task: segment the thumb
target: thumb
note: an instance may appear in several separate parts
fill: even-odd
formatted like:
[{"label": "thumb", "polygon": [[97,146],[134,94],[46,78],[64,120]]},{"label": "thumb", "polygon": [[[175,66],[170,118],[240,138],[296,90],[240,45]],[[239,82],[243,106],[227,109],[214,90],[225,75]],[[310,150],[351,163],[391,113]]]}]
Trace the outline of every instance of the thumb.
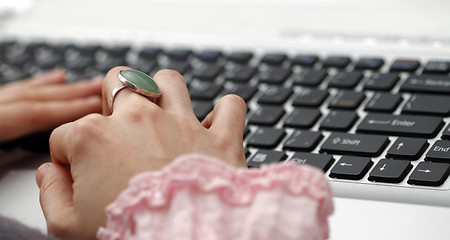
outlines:
[{"label": "thumb", "polygon": [[39,167],[36,173],[36,180],[37,184],[40,189],[40,204],[47,222],[48,231],[52,233],[62,230],[57,228],[64,222],[68,222],[68,218],[73,214],[69,213],[73,211],[73,201],[72,178],[70,172],[60,165],[56,163],[45,163]]}]

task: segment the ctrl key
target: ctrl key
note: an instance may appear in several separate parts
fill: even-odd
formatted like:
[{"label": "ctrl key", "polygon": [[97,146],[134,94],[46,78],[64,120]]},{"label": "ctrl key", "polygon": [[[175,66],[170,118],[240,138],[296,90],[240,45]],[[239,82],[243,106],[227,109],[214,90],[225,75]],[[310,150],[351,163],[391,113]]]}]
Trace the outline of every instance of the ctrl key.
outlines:
[{"label": "ctrl key", "polygon": [[434,186],[441,186],[445,181],[448,177],[450,173],[450,164],[445,163],[427,162],[420,162],[414,170],[409,178],[408,183],[413,185]]},{"label": "ctrl key", "polygon": [[248,167],[259,167],[263,164],[268,164],[282,161],[282,160],[286,159],[286,155],[285,153],[281,151],[269,150],[260,150],[254,154],[248,161],[247,163]]}]

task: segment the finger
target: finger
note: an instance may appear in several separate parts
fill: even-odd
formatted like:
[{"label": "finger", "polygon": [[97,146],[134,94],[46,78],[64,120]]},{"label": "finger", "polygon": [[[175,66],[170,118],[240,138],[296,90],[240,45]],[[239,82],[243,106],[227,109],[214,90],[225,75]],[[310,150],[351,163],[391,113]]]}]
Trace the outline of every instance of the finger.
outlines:
[{"label": "finger", "polygon": [[55,69],[39,75],[38,75],[25,79],[22,81],[17,81],[10,83],[7,84],[2,88],[10,90],[20,88],[28,87],[32,87],[50,84],[63,83],[65,82],[65,74],[63,70],[57,69]]},{"label": "finger", "polygon": [[36,173],[36,182],[40,190],[40,204],[49,227],[49,230],[52,230],[50,225],[63,221],[67,221],[72,216],[73,206],[73,201],[72,178],[69,172],[65,168],[58,164],[54,163],[45,163],[39,167]]},{"label": "finger", "polygon": [[212,112],[203,120],[202,124],[220,136],[229,136],[233,139],[242,140],[243,136],[243,131],[245,124],[245,120],[247,109],[245,101],[240,97],[236,95],[226,95],[219,100],[215,106]]},{"label": "finger", "polygon": [[0,124],[0,140],[8,140],[13,139],[32,133],[52,129],[64,123],[73,121],[88,114],[99,112],[101,107],[101,99],[97,96],[93,96],[88,98],[78,99],[66,101],[44,102],[29,102],[11,103],[0,107],[0,114],[2,117],[2,124]]},{"label": "finger", "polygon": [[[131,110],[136,110],[140,106],[144,106],[150,108],[155,107],[159,108],[156,104],[152,103],[149,99],[127,88],[124,88],[118,92],[117,92],[113,101],[111,97],[113,90],[116,88],[122,87],[122,83],[118,80],[118,75],[120,71],[129,69],[131,68],[120,66],[112,69],[108,72],[103,82],[103,90],[102,94],[103,114],[107,116],[112,114],[113,110],[119,114],[117,115],[121,115],[121,111],[129,112]],[[114,105],[113,107],[112,102]]]},{"label": "finger", "polygon": [[71,143],[71,135],[73,138],[73,122],[69,123],[66,123],[54,129],[51,134],[49,139],[50,153],[53,162],[63,165],[70,165],[69,159],[69,155],[73,152],[72,149],[73,145]]},{"label": "finger", "polygon": [[[102,78],[94,78],[89,81],[81,81],[76,83],[70,84],[47,85],[43,86],[27,87],[11,95],[8,101],[47,101],[66,100],[78,98],[82,98],[94,95],[100,95],[101,91],[102,83]],[[3,101],[4,103],[5,99],[4,97]]]},{"label": "finger", "polygon": [[66,79],[66,76],[64,70],[60,69],[54,69],[49,71],[42,74],[40,74],[25,80],[24,83],[28,85],[29,86],[37,86],[50,84],[61,83],[65,83]]},{"label": "finger", "polygon": [[153,78],[159,87],[162,93],[161,97],[157,100],[160,107],[166,110],[190,114],[194,116],[193,110],[185,80],[182,75],[175,71],[171,70],[161,70],[155,74],[154,78]]}]

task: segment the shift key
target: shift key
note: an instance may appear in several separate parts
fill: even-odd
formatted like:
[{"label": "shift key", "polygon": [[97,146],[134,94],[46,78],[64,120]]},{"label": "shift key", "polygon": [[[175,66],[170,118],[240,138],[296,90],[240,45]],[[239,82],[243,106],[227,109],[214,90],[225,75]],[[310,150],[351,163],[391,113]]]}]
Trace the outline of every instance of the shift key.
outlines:
[{"label": "shift key", "polygon": [[336,133],[332,133],[328,138],[323,144],[320,151],[324,153],[346,155],[364,156],[371,157],[375,157],[380,155],[389,143],[388,136],[381,136],[362,134]]},{"label": "shift key", "polygon": [[371,113],[366,116],[357,128],[357,132],[388,135],[405,136],[421,137],[430,138],[435,137],[442,127],[443,125],[443,120],[441,117],[423,116],[401,115],[381,114],[375,113]]}]

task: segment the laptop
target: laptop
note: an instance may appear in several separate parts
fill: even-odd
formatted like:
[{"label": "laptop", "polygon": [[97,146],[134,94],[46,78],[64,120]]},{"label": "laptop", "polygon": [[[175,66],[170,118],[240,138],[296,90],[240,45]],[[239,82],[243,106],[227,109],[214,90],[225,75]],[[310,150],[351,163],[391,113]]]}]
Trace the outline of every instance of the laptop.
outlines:
[{"label": "laptop", "polygon": [[[3,56],[1,84],[56,66],[66,68],[71,82],[97,74],[101,74],[114,65],[127,65],[151,74],[162,68],[176,69],[185,75],[196,115],[201,120],[221,95],[229,93],[238,94],[246,100],[249,110],[244,138],[248,167],[256,167],[274,162],[293,162],[315,166],[322,170],[332,186],[336,211],[330,219],[330,239],[450,239],[447,227],[450,216],[450,29],[450,1],[422,1],[288,0],[145,1],[141,0],[119,1],[41,0],[27,2],[27,7],[6,16],[0,25],[0,42],[3,49],[22,49],[36,60],[13,65],[16,56]],[[0,214],[14,218],[30,226],[46,231],[45,222],[38,203],[38,190],[35,184],[34,172],[38,165],[49,160],[47,143],[48,133],[40,133],[2,145],[0,179]],[[44,57],[39,59],[36,52],[45,52]]]}]

